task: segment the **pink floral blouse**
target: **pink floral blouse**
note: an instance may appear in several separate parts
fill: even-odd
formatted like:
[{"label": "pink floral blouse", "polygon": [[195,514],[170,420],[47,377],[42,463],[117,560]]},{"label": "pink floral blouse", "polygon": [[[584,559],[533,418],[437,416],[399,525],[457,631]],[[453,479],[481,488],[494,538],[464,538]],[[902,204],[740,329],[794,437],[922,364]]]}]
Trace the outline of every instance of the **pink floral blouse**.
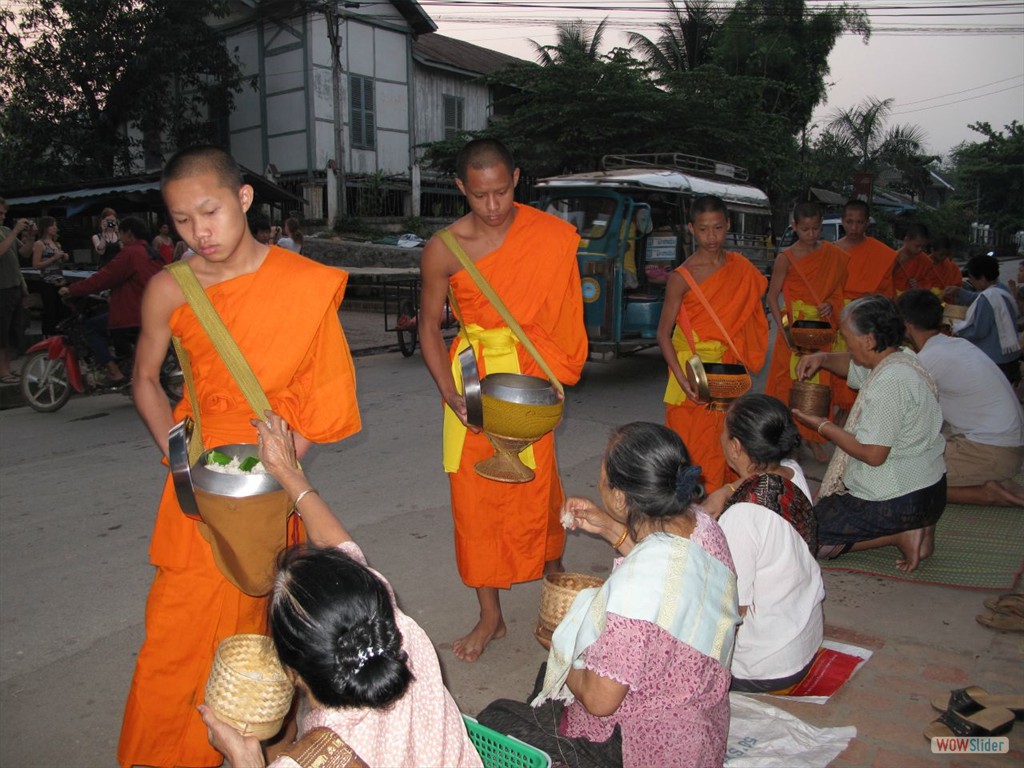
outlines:
[{"label": "pink floral blouse", "polygon": [[[628,686],[629,690],[617,711],[609,717],[598,717],[591,714],[576,700],[565,709],[560,731],[565,736],[604,742],[611,736],[616,724],[621,727],[623,764],[626,768],[645,766],[686,766],[694,768],[721,766],[725,755],[730,715],[728,695],[730,676],[728,669],[680,641],[655,624],[608,613],[606,626],[599,638],[583,654],[585,666],[595,673]],[[724,534],[716,522],[700,509],[691,540],[735,572]]]}]

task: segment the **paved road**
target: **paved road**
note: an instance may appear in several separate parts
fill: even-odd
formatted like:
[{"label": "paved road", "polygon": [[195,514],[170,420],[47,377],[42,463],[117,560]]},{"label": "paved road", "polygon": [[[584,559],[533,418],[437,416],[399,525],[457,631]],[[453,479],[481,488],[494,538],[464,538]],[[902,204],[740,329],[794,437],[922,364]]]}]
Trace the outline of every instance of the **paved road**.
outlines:
[{"label": "paved road", "polygon": [[[75,398],[57,414],[39,414],[21,407],[0,414],[0,765],[27,768],[50,766],[112,766],[124,699],[142,633],[144,600],[153,574],[145,555],[164,469],[127,396]],[[440,415],[436,393],[420,359],[390,353],[357,358],[358,386],[365,429],[352,439],[321,448],[308,464],[311,477],[363,547],[372,564],[390,577],[404,609],[421,623],[438,646],[450,688],[464,711],[474,713],[496,697],[524,697],[545,654],[532,637],[541,585],[519,585],[503,596],[510,633],[473,666],[456,661],[449,643],[475,621],[475,599],[460,583],[454,564],[447,484],[440,470]],[[920,731],[933,715],[926,702],[953,684],[980,681],[992,690],[1020,687],[1021,653],[1013,638],[983,629],[972,620],[985,593],[908,584],[828,571],[827,621],[841,637],[876,646],[876,656],[841,698],[825,707],[789,705],[798,715],[816,724],[857,724],[863,734],[848,765],[914,765],[931,759]],[[621,361],[588,365],[582,384],[569,390],[566,421],[559,429],[559,459],[568,491],[594,495],[600,454],[611,426],[635,419],[660,421],[664,368],[654,350]],[[607,546],[581,535],[572,535],[566,548],[568,568],[603,575],[612,562]],[[891,679],[901,666],[917,670],[923,663],[927,672]],[[987,757],[981,766],[1011,765],[999,757]],[[905,754],[899,763],[885,763],[888,754]]]}]

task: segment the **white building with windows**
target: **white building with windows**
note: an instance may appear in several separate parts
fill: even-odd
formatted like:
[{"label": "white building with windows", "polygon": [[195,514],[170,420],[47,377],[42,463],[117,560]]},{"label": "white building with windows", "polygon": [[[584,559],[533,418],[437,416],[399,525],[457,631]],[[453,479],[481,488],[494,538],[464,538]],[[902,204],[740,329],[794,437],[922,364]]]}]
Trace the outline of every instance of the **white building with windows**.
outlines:
[{"label": "white building with windows", "polygon": [[[229,51],[237,54],[246,84],[223,128],[233,155],[246,167],[260,170],[306,200],[305,218],[333,220],[336,215],[429,215],[452,190],[450,183],[430,178],[421,189],[419,166],[421,145],[485,127],[493,112],[494,93],[479,78],[517,59],[436,34],[436,25],[416,0],[366,3],[289,0],[234,0],[232,16],[217,21]],[[346,210],[342,211],[336,197],[335,168],[345,179]],[[422,210],[421,199],[432,209]]]}]

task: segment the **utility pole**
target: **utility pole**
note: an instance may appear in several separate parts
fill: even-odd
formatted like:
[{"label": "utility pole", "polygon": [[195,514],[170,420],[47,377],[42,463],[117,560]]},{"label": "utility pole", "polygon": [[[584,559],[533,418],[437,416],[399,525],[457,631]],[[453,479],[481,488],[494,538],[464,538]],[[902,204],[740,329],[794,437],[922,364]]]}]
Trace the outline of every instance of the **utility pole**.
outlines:
[{"label": "utility pole", "polygon": [[344,133],[343,132],[343,104],[341,51],[342,43],[340,29],[342,17],[338,14],[336,4],[329,0],[322,6],[331,47],[334,127],[335,179],[337,187],[338,216],[343,218],[347,216]]}]

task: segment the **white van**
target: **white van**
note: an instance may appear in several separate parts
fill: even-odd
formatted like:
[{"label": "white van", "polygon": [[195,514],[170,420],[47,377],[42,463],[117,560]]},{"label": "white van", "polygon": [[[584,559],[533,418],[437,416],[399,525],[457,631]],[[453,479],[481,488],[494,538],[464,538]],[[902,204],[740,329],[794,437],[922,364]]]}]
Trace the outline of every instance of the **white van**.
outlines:
[{"label": "white van", "polygon": [[[834,243],[840,239],[845,235],[845,230],[841,223],[841,216],[837,215],[827,215],[823,219],[821,239]],[[789,247],[796,242],[796,238],[795,233],[791,225],[789,225],[778,242],[777,253]]]}]

